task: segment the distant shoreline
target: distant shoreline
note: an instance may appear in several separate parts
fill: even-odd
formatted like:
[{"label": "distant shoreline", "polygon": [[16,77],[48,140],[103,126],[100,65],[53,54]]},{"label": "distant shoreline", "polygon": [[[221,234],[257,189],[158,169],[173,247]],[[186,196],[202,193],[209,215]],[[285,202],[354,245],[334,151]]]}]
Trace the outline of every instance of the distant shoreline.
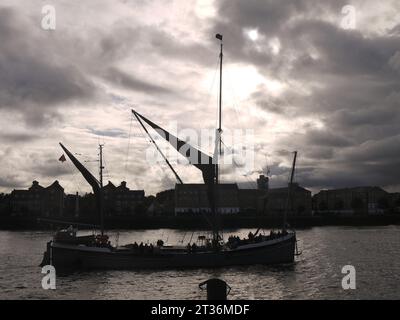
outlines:
[{"label": "distant shoreline", "polygon": [[[132,230],[149,229],[158,229],[162,228],[173,229],[209,229],[209,227],[204,219],[200,216],[165,216],[149,217],[137,216],[135,217],[119,217],[105,220],[105,225],[107,230],[120,229]],[[400,214],[391,214],[389,215],[363,216],[342,217],[338,216],[324,216],[302,217],[289,218],[288,221],[291,226],[298,229],[319,226],[373,226],[400,225]],[[250,228],[264,227],[265,228],[275,228],[282,226],[282,218],[249,216],[239,215],[240,216],[227,215],[222,217],[221,227],[225,229]],[[18,231],[31,230],[51,230],[56,228],[47,223],[37,221],[37,218],[7,217],[0,217],[0,230]],[[65,221],[70,221],[76,223],[93,223],[93,220],[64,218]]]}]

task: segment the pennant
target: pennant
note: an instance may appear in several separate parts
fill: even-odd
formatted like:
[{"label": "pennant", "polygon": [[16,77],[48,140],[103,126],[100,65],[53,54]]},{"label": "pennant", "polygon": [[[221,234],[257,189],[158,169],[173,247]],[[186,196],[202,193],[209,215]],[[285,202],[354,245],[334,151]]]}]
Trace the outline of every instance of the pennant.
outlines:
[{"label": "pennant", "polygon": [[59,159],[59,161],[63,163],[63,162],[67,161],[66,160],[64,153]]}]

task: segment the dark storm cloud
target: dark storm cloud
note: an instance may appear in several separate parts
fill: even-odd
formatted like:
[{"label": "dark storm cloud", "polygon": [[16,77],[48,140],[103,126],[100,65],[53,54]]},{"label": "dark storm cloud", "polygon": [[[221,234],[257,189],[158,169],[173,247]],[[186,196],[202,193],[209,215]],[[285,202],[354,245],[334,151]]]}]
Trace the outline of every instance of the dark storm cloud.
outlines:
[{"label": "dark storm cloud", "polygon": [[167,94],[173,92],[167,88],[160,85],[157,85],[155,81],[154,82],[148,82],[137,78],[122,71],[115,68],[111,68],[107,70],[107,71],[104,77],[112,83],[132,90],[138,90],[139,92],[143,92],[153,94]]},{"label": "dark storm cloud", "polygon": [[306,50],[311,45],[319,56],[318,61],[313,60],[310,61],[299,59],[295,70],[310,73],[314,71],[324,71],[330,74],[351,75],[349,76],[362,75],[368,75],[373,74],[377,76],[382,75],[386,77],[386,82],[391,79],[394,74],[393,71],[387,69],[387,65],[388,59],[398,50],[400,43],[400,39],[389,36],[377,36],[372,38],[366,37],[359,31],[342,29],[337,25],[328,22],[315,20],[308,21],[299,21],[293,24],[288,34],[302,50]]},{"label": "dark storm cloud", "polygon": [[323,146],[334,147],[344,147],[349,146],[353,143],[347,139],[346,138],[334,133],[326,131],[327,130],[311,130],[306,133],[305,142],[307,145],[320,146],[325,147]]},{"label": "dark storm cloud", "polygon": [[393,163],[400,160],[399,157],[399,151],[397,147],[400,145],[400,135],[392,137],[387,137],[384,139],[378,141],[374,140],[368,141],[352,149],[347,151],[345,155],[346,159],[359,163],[363,162],[372,164],[380,162],[383,164],[388,164]]},{"label": "dark storm cloud", "polygon": [[249,63],[262,65],[270,70],[283,65],[286,62],[284,57],[280,56],[274,56],[272,53],[265,50],[261,52],[256,50],[251,49],[252,43],[245,34],[243,30],[250,29],[257,29],[269,39],[275,36],[279,36],[284,48],[292,47],[295,38],[290,38],[286,35],[292,30],[291,26],[298,21],[307,21],[317,19],[324,13],[334,13],[339,14],[342,7],[347,2],[345,1],[291,0],[276,1],[272,0],[265,1],[253,0],[248,1],[232,0],[234,1],[226,0],[224,1],[218,1],[218,9],[219,17],[223,17],[223,19],[217,19],[212,27],[213,31],[223,33],[226,37],[226,50],[229,54],[230,59],[245,61]]},{"label": "dark storm cloud", "polygon": [[[103,73],[106,79],[114,72],[129,75],[134,78],[135,70],[123,71],[114,67],[113,63],[130,57],[134,57],[139,66],[142,62],[145,65],[156,65],[160,62],[169,61],[169,63],[186,61],[194,65],[199,64],[205,66],[213,66],[215,54],[212,45],[216,43],[211,35],[206,42],[195,41],[189,38],[181,39],[158,27],[145,25],[129,25],[122,23],[117,23],[111,30],[100,33],[92,32],[98,39],[94,45],[95,69],[104,70],[104,66],[112,68]],[[173,71],[173,68],[166,68],[165,71]]]},{"label": "dark storm cloud", "polygon": [[[0,109],[23,114],[26,122],[32,126],[47,124],[61,120],[62,114],[61,109],[77,102],[84,105],[100,101],[100,90],[93,80],[100,78],[115,86],[150,95],[173,93],[171,89],[152,78],[148,81],[136,75],[134,69],[123,71],[114,66],[118,61],[134,54],[139,61],[153,55],[157,61],[161,56],[179,60],[188,59],[195,61],[207,61],[207,46],[194,43],[188,44],[154,28],[141,26],[129,27],[117,25],[112,31],[86,28],[85,33],[72,36],[68,33],[57,30],[52,32],[41,30],[38,21],[27,17],[14,8],[0,8],[0,38],[2,43],[0,53]],[[88,44],[86,37],[91,38],[91,45]]]},{"label": "dark storm cloud", "polygon": [[23,180],[19,178],[17,174],[7,174],[6,176],[0,177],[0,187],[4,188],[9,189],[15,188],[23,186]]},{"label": "dark storm cloud", "polygon": [[[216,17],[199,20],[193,16],[188,27],[148,17],[145,23],[124,14],[133,8],[113,5],[110,14],[96,16],[96,10],[111,6],[102,4],[88,5],[86,9],[92,14],[82,18],[85,8],[63,3],[60,19],[72,17],[74,22],[85,21],[83,28],[71,28],[62,23],[54,33],[41,30],[37,20],[33,21],[29,7],[22,3],[17,9],[0,8],[0,111],[7,114],[18,113],[27,124],[48,128],[67,127],[68,134],[85,131],[89,136],[73,142],[79,146],[99,136],[125,140],[127,131],[112,128],[110,124],[102,128],[104,113],[92,109],[116,103],[121,110],[136,99],[145,116],[153,113],[149,106],[159,109],[158,120],[166,124],[173,118],[186,123],[189,111],[191,120],[201,122],[205,112],[187,101],[196,99],[202,92],[195,87],[205,79],[205,74],[215,66],[216,50],[215,32],[224,34],[225,66],[235,63],[256,68],[259,74],[270,80],[276,80],[284,85],[283,94],[275,94],[266,84],[255,87],[246,104],[264,115],[245,124],[261,131],[259,136],[270,133],[267,124],[279,123],[283,130],[274,138],[275,146],[256,145],[257,152],[270,153],[275,159],[270,167],[276,186],[287,183],[292,155],[287,150],[299,150],[297,181],[309,187],[338,187],[362,184],[399,185],[398,169],[400,128],[398,107],[400,102],[400,27],[393,24],[386,32],[368,33],[361,27],[355,30],[340,29],[341,8],[353,0],[322,1],[318,0],[216,0]],[[63,176],[69,172],[56,161],[60,154],[38,154],[25,166],[24,158],[27,150],[15,155],[27,172],[33,172],[42,178]],[[138,178],[138,187],[145,188],[149,185],[160,190],[173,184],[168,178],[148,179],[154,172],[143,174],[143,167],[149,168],[143,163],[131,165],[132,175]],[[0,139],[7,145],[36,141],[35,133],[17,131],[1,132]],[[16,177],[3,174],[0,183],[9,186],[23,184]],[[258,41],[252,41],[244,31],[257,28],[259,35]],[[392,10],[392,17],[396,18],[396,9],[391,1],[383,0],[381,5]],[[67,123],[66,117],[76,112],[77,123]],[[279,41],[279,50],[271,50],[270,40]],[[149,2],[143,0],[135,10],[148,8]],[[364,10],[362,2],[357,2],[357,10]],[[49,136],[45,143],[54,143]],[[82,118],[92,122],[82,124]],[[158,8],[157,0],[150,3]],[[9,159],[9,167],[15,163]],[[198,33],[198,37],[189,36]]]},{"label": "dark storm cloud", "polygon": [[[288,85],[283,95],[277,97],[267,92],[266,88],[261,86],[251,95],[250,100],[264,112],[288,119],[315,117],[325,125],[317,130],[313,125],[294,128],[294,132],[282,138],[278,137],[275,155],[281,159],[286,159],[288,154],[280,152],[280,148],[299,150],[299,174],[304,184],[310,187],[334,187],[359,184],[399,185],[400,175],[389,173],[398,171],[396,167],[400,154],[400,149],[396,147],[400,134],[398,106],[400,102],[400,41],[399,26],[393,27],[387,33],[365,34],[363,29],[347,30],[340,28],[341,10],[349,1],[284,0],[280,1],[240,1],[231,0],[218,2],[218,16],[212,27],[213,31],[223,33],[226,39],[226,52],[232,61],[255,65],[259,73],[279,80]],[[280,47],[278,55],[268,48],[268,41],[274,38],[279,39]],[[258,29],[259,39],[254,42],[250,40],[245,30]],[[306,88],[306,95],[293,85],[293,81]],[[274,166],[278,176],[287,174],[278,166]],[[313,170],[301,171],[306,165]],[[364,9],[361,2],[356,9]],[[393,18],[396,13],[393,7]],[[390,6],[390,2],[383,2]]]},{"label": "dark storm cloud", "polygon": [[334,149],[330,147],[319,146],[317,147],[309,146],[306,148],[301,150],[306,158],[317,159],[321,160],[332,159],[334,156]]},{"label": "dark storm cloud", "polygon": [[127,133],[123,130],[119,129],[98,130],[91,128],[89,128],[88,131],[93,134],[97,136],[104,137],[119,137],[126,138],[128,137]]},{"label": "dark storm cloud", "polygon": [[303,184],[318,188],[341,188],[345,187],[369,185],[376,186],[390,186],[399,185],[400,175],[397,171],[393,171],[393,167],[398,166],[400,163],[398,160],[390,163],[366,163],[357,161],[355,162],[346,162],[338,166],[338,165],[325,168],[318,168],[314,167],[314,170],[305,174],[299,173],[297,176],[297,180]]},{"label": "dark storm cloud", "polygon": [[[43,31],[39,35],[33,26],[29,24],[12,8],[0,8],[0,38],[2,43],[0,53],[0,108],[12,111],[19,111],[24,114],[31,124],[42,124],[46,118],[56,116],[56,106],[63,102],[76,99],[89,98],[95,90],[91,82],[73,65],[58,62],[53,55],[51,48],[51,34]],[[31,42],[36,41],[36,45]]]},{"label": "dark storm cloud", "polygon": [[32,174],[36,177],[45,177],[43,178],[51,177],[51,180],[62,176],[71,173],[71,166],[65,163],[61,163],[58,159],[62,153],[60,152],[57,153],[50,153],[45,155],[43,154],[31,153],[27,157],[32,164],[30,170]]},{"label": "dark storm cloud", "polygon": [[391,35],[400,35],[400,24],[398,24],[392,28],[389,31],[388,29],[388,34]]},{"label": "dark storm cloud", "polygon": [[[144,75],[137,72],[138,67],[157,65],[161,61],[169,60],[178,62],[187,61],[193,64],[210,65],[214,56],[210,51],[211,36],[209,43],[180,39],[157,27],[137,24],[134,20],[129,24],[125,21],[119,21],[113,24],[111,28],[99,28],[94,25],[87,25],[77,33],[70,32],[69,27],[62,24],[53,32],[40,29],[40,15],[26,16],[19,10],[7,7],[0,10],[0,38],[2,42],[2,48],[0,52],[0,108],[23,113],[28,124],[41,125],[51,119],[59,120],[61,107],[78,103],[85,105],[104,100],[100,88],[96,82],[98,79],[106,81],[113,87],[120,87],[152,96],[159,94],[177,94],[170,87],[149,73]],[[118,65],[122,60],[134,57],[136,63],[127,69],[121,69]],[[177,76],[170,67],[170,79]],[[34,115],[30,114],[35,109]]]},{"label": "dark storm cloud", "polygon": [[10,143],[14,143],[27,142],[32,141],[38,138],[38,136],[34,134],[30,133],[9,133],[1,132],[0,135],[0,140],[4,142]]},{"label": "dark storm cloud", "polygon": [[254,102],[256,106],[268,112],[279,114],[284,114],[289,112],[290,104],[290,97],[286,94],[284,98],[276,97],[269,95],[267,90],[262,87],[258,87],[256,91],[252,93],[251,98]]}]

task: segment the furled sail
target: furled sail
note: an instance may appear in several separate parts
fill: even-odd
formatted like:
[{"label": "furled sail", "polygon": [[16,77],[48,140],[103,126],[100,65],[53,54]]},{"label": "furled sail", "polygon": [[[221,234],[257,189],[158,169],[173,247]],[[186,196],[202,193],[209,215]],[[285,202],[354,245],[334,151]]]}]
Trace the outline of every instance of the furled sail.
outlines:
[{"label": "furled sail", "polygon": [[195,148],[184,141],[178,138],[140,114],[133,110],[132,113],[137,117],[139,117],[150,126],[163,138],[167,141],[182,155],[193,165],[200,170],[201,170],[204,183],[207,187],[207,196],[211,210],[214,216],[214,222],[213,229],[214,239],[219,239],[218,232],[216,212],[215,182],[217,165],[213,162],[213,158],[205,154],[201,151]]},{"label": "furled sail", "polygon": [[101,206],[102,199],[100,183],[79,161],[61,142],[60,145],[72,162],[92,188],[95,196],[96,198],[96,203],[100,216],[101,222],[101,226],[102,224],[102,219],[101,215],[102,215],[101,211],[102,205]]},{"label": "furled sail", "polygon": [[203,180],[206,185],[213,185],[215,176],[216,168],[216,164],[213,163],[213,159],[209,156],[180,139],[171,134],[167,131],[137,112],[133,110],[131,111],[135,116],[140,118],[154,129],[163,138],[167,141],[182,155],[187,158],[190,164],[194,165],[197,168],[202,171]]},{"label": "furled sail", "polygon": [[80,171],[82,175],[85,179],[91,186],[93,190],[93,191],[96,195],[100,190],[100,183],[75,157],[61,142],[60,145],[64,151],[78,170]]}]

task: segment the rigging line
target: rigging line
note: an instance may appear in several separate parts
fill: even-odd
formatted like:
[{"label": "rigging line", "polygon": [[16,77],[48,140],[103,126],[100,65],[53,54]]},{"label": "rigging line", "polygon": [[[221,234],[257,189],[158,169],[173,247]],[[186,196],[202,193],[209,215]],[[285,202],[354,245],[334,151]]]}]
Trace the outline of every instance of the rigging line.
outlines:
[{"label": "rigging line", "polygon": [[129,159],[130,150],[131,136],[132,129],[133,115],[131,115],[130,120],[130,124],[128,140],[128,144],[126,156],[125,161],[125,174],[124,179],[126,182],[127,174],[127,167]]},{"label": "rigging line", "polygon": [[[264,171],[263,167],[261,166],[263,165],[258,165],[258,170],[256,171],[263,173]],[[236,114],[237,118],[238,116],[238,114],[235,108]]]},{"label": "rigging line", "polygon": [[[240,111],[238,105],[238,100],[233,87],[231,81],[229,81],[229,75],[227,76],[228,82],[227,80],[228,84],[232,97],[233,97],[232,105],[235,112],[235,115],[238,122],[239,122],[240,128],[243,128],[243,121],[241,116],[240,115],[241,112]],[[263,172],[263,168],[261,167],[259,167],[260,171]]]},{"label": "rigging line", "polygon": [[74,168],[69,160],[67,160],[68,165],[70,169],[70,171],[72,174],[73,179],[75,186],[78,190],[79,193],[82,193],[82,191],[78,183],[77,182],[77,172],[75,172],[75,168]]},{"label": "rigging line", "polygon": [[[210,85],[208,92],[208,96],[206,104],[206,108],[210,103],[210,101],[213,96],[212,93],[215,82],[216,77],[217,73],[219,70],[219,58],[216,64],[215,69],[211,83],[211,87]],[[218,124],[216,121],[216,126],[217,128]],[[218,116],[215,118],[218,119]]]},{"label": "rigging line", "polygon": [[253,189],[257,189],[257,186],[256,182],[253,182],[255,181],[247,176],[244,176],[244,177]]},{"label": "rigging line", "polygon": [[[149,135],[151,134],[144,134],[144,128],[139,124],[141,123],[136,123],[136,120],[135,122],[136,126],[139,127],[140,134],[141,134],[143,138],[147,141],[147,143],[151,145],[153,144],[151,140],[153,138]],[[162,175],[168,179],[169,179],[168,175],[165,172],[163,164],[158,161],[156,161],[156,162],[158,166],[160,170],[161,168]]]},{"label": "rigging line", "polygon": [[[143,129],[140,125],[140,124],[135,121],[132,122],[134,123],[133,127],[135,131],[135,135],[142,138],[150,145],[152,144],[152,143],[149,137],[145,133]],[[157,160],[157,165],[161,168],[164,175],[165,177],[166,175],[163,167]],[[135,180],[135,184],[137,188],[137,184]],[[133,119],[133,114],[132,117]]]},{"label": "rigging line", "polygon": [[155,141],[146,128],[142,122],[142,120],[135,114],[136,117],[138,121],[141,125],[151,140],[151,141],[162,156],[169,167],[175,176],[175,177],[179,182],[179,183],[183,184],[183,182],[175,170],[172,166],[168,159],[164,154]]},{"label": "rigging line", "polygon": [[185,232],[181,241],[179,242],[183,243],[185,239],[186,235],[186,232]]},{"label": "rigging line", "polygon": [[[196,149],[197,149],[207,155],[207,156],[212,157],[213,155],[214,154],[207,151],[206,153],[204,150],[200,145],[194,142],[189,139],[180,139],[183,141],[187,144]],[[177,137],[180,138],[178,139],[183,138],[183,137]],[[211,140],[213,141],[216,139]],[[187,138],[188,137],[184,137],[185,138]],[[201,141],[200,142],[201,144]],[[179,151],[178,152],[179,154]]]},{"label": "rigging line", "polygon": [[[256,182],[254,180],[247,176],[244,176],[248,181],[249,182],[254,186],[257,186]],[[231,151],[233,150],[233,148],[226,145],[222,139],[221,141],[225,148]],[[233,162],[235,167],[239,167],[238,166],[234,160]],[[234,153],[232,151],[232,158]]]},{"label": "rigging line", "polygon": [[111,175],[108,169],[108,167],[106,157],[104,153],[103,154],[103,159],[105,172],[105,176],[109,179],[111,179]]},{"label": "rigging line", "polygon": [[[133,115],[131,115],[131,125],[133,122],[133,127],[135,131],[135,136],[143,138],[148,144],[149,142],[149,141],[146,137],[146,136],[143,132],[143,130],[139,124],[134,121],[133,120]],[[135,187],[138,188],[138,185],[136,181],[134,180]]]},{"label": "rigging line", "polygon": [[[76,183],[75,174],[73,170],[69,170],[71,171],[72,179],[72,180],[73,181],[69,180],[66,185],[65,190],[69,190],[71,187],[71,186],[77,188],[79,188],[79,185]],[[72,169],[71,167],[70,169]],[[73,186],[72,185],[73,182]],[[78,191],[80,191],[79,189]]]},{"label": "rigging line", "polygon": [[[70,188],[72,183],[75,184],[72,186],[78,189],[78,192],[80,192],[80,190],[79,186],[76,181],[76,173],[74,169],[71,165],[68,160],[66,161],[69,168],[70,174],[71,176],[72,174],[72,182],[71,180],[67,180],[67,185],[66,183],[65,190],[66,190]],[[63,164],[64,163],[60,164],[63,165]]]},{"label": "rigging line", "polygon": [[[240,115],[238,109],[239,109],[238,106],[237,100],[238,100],[235,94],[235,91],[232,85],[231,81],[229,81],[230,78],[228,74],[226,78],[227,78],[228,86],[230,90],[230,92],[233,98],[232,105],[235,112],[235,114],[239,123],[241,128],[243,127],[243,123],[242,118],[238,115]],[[229,71],[228,72],[229,74]]]},{"label": "rigging line", "polygon": [[193,231],[190,238],[189,243],[190,244],[192,242],[193,236],[195,232]]},{"label": "rigging line", "polygon": [[215,69],[212,80],[211,85],[209,89],[208,101],[209,100],[210,100],[212,96],[212,92],[215,82],[216,76],[219,70],[219,66],[220,62],[219,63],[219,58],[218,58],[215,68]]}]

